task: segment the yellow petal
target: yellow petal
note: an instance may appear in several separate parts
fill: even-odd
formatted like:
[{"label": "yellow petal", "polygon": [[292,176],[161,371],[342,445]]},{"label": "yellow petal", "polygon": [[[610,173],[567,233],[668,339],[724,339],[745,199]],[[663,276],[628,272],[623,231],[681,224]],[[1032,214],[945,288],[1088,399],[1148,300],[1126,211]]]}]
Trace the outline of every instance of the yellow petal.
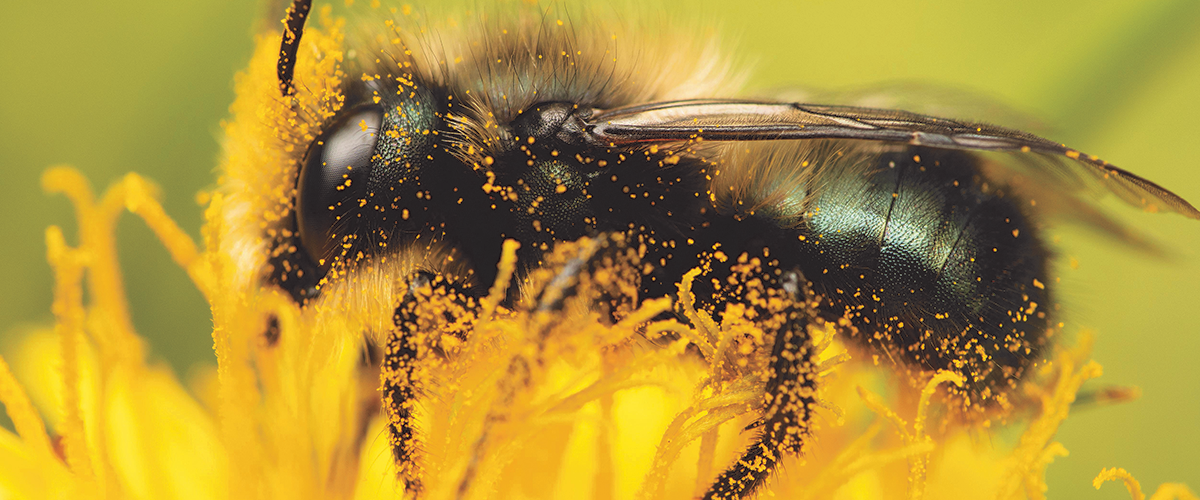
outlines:
[{"label": "yellow petal", "polygon": [[0,427],[0,472],[0,498],[29,499],[66,499],[72,497],[72,477],[67,470],[65,465],[54,457],[31,447],[19,437]]},{"label": "yellow petal", "polygon": [[226,456],[215,425],[206,411],[183,388],[169,371],[161,367],[119,366],[109,375],[107,387],[105,439],[112,467],[129,498],[199,500],[223,498],[228,494]]},{"label": "yellow petal", "polygon": [[22,385],[33,404],[45,418],[47,427],[56,428],[61,416],[58,409],[62,406],[62,390],[61,369],[56,366],[61,358],[59,340],[50,328],[29,328],[10,332],[11,338],[17,339],[13,346],[4,353],[7,360],[10,364],[14,376]]}]

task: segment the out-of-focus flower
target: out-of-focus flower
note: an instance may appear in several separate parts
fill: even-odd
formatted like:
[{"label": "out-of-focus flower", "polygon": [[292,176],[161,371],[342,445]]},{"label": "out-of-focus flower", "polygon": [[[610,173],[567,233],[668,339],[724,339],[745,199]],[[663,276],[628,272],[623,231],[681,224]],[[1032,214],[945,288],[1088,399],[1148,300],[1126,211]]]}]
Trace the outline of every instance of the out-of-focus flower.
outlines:
[{"label": "out-of-focus flower", "polygon": [[[69,246],[58,227],[47,230],[48,255],[56,274],[55,330],[31,334],[16,356],[29,382],[22,388],[5,363],[0,363],[0,397],[18,432],[0,431],[0,493],[12,498],[400,498],[378,408],[377,376],[363,359],[362,326],[352,317],[302,309],[271,291],[247,293],[232,286],[225,256],[200,249],[162,212],[146,182],[132,173],[96,201],[81,175],[60,167],[45,174],[46,188],[67,194],[75,204],[80,228],[79,245]],[[493,307],[480,316],[470,336],[441,360],[422,400],[418,420],[425,435],[426,498],[693,498],[744,448],[763,395],[760,385],[728,376],[738,370],[704,361],[690,349],[731,349],[731,328],[696,316],[701,332],[674,322],[646,322],[670,304],[649,300],[624,320],[608,327],[584,307],[566,307],[550,318]],[[918,392],[895,389],[872,363],[852,359],[831,326],[810,329],[820,372],[820,410],[803,456],[786,459],[762,495],[789,498],[1043,498],[1045,468],[1067,450],[1053,439],[1083,382],[1100,374],[1100,366],[1086,361],[1087,345],[1060,352],[1026,388],[1033,402],[1028,415],[1003,425],[955,426],[940,417],[938,385],[958,381],[956,374],[938,373]],[[114,230],[117,217],[125,208],[143,217],[212,304],[217,361],[216,382],[192,395],[164,367],[147,364],[144,343],[131,328],[116,260]],[[508,381],[510,363],[535,347],[547,355],[521,385]],[[1105,470],[1096,480],[1124,479],[1134,498],[1144,498],[1135,480],[1122,470]],[[1183,485],[1163,485],[1152,498],[1196,498]],[[1013,446],[997,435],[999,428],[1025,429]],[[210,219],[223,208],[218,195],[209,202]],[[546,323],[556,325],[548,336],[530,334]],[[53,424],[46,429],[33,401]],[[210,227],[206,247],[218,247]]]}]

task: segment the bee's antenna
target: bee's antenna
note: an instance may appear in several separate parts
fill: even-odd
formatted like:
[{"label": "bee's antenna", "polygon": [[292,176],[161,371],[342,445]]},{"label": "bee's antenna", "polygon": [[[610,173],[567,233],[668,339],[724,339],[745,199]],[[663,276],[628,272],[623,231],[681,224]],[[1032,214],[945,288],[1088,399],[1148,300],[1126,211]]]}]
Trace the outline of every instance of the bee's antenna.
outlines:
[{"label": "bee's antenna", "polygon": [[286,17],[284,21],[285,27],[281,42],[279,57],[277,64],[277,74],[279,79],[281,92],[285,97],[294,93],[293,76],[299,44],[302,36],[305,23],[311,8],[311,0],[293,0],[292,4],[287,11]]}]

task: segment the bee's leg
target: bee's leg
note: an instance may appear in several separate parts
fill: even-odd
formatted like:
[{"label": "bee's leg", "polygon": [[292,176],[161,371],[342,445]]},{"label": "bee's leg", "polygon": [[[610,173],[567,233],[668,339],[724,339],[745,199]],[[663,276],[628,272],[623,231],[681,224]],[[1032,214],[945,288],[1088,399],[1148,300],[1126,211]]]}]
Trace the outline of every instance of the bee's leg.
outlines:
[{"label": "bee's leg", "polygon": [[561,313],[582,301],[604,321],[616,322],[629,313],[635,305],[637,285],[640,276],[636,249],[627,247],[624,233],[609,233],[572,242],[560,242],[544,259],[541,266],[524,277],[531,299],[517,305],[517,309],[531,318],[529,325],[529,349],[520,349],[510,358],[506,374],[498,380],[496,390],[497,396],[484,420],[484,429],[474,447],[473,454],[458,486],[459,497],[470,497],[467,493],[474,487],[478,464],[483,463],[490,446],[495,446],[493,429],[510,422],[512,408],[527,405],[522,400],[530,397],[529,389],[537,384],[543,375],[546,355],[554,356],[557,342],[565,335],[573,334],[571,315]]},{"label": "bee's leg", "polygon": [[761,420],[756,423],[761,433],[734,464],[718,477],[705,495],[704,499],[739,499],[747,497],[763,484],[785,455],[801,453],[803,444],[810,434],[810,418],[815,405],[816,371],[811,360],[812,355],[807,326],[813,316],[801,290],[802,279],[796,271],[782,273],[779,288],[769,292],[764,300],[746,300],[746,305],[754,309],[759,316],[759,324],[766,331],[774,330],[774,339],[768,366],[769,373],[765,389],[765,400]]},{"label": "bee's leg", "polygon": [[[638,260],[635,250],[627,246],[627,236],[623,233],[610,233],[564,245],[572,249],[565,255],[549,255],[544,270],[535,271],[534,276],[543,271],[549,272],[545,276],[554,276],[536,287],[535,299],[530,312],[545,312],[562,310],[566,301],[582,297],[591,307],[598,309],[604,319],[614,322],[633,307],[636,297],[627,295],[628,287],[622,287],[621,283],[630,284],[635,290],[640,276],[636,267]],[[603,268],[606,272],[597,272]]]},{"label": "bee's leg", "polygon": [[416,402],[430,371],[438,368],[444,361],[445,353],[440,346],[442,334],[450,334],[463,337],[473,322],[478,303],[470,291],[439,276],[420,271],[413,279],[405,296],[394,312],[394,328],[387,339],[381,368],[382,400],[388,419],[389,444],[392,450],[398,477],[404,484],[405,490],[418,496],[422,489],[423,469],[421,463],[421,447],[414,418]]}]

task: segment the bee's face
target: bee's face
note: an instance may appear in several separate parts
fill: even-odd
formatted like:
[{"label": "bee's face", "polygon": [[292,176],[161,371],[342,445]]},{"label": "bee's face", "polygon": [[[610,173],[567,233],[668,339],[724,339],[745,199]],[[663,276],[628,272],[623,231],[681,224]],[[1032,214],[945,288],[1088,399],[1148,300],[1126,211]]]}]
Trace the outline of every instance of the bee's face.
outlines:
[{"label": "bee's face", "polygon": [[[403,295],[409,275],[417,270],[450,275],[481,288],[491,283],[502,240],[524,236],[523,267],[533,266],[554,241],[582,236],[612,226],[587,184],[602,176],[606,181],[644,173],[617,157],[633,151],[610,152],[535,143],[541,103],[566,103],[568,107],[611,108],[637,103],[733,94],[739,80],[711,41],[689,41],[665,28],[608,26],[527,13],[520,16],[486,15],[437,24],[436,34],[422,33],[425,17],[399,15],[388,25],[369,24],[343,38],[312,25],[303,41],[322,47],[316,58],[302,52],[287,97],[281,97],[271,67],[259,64],[243,82],[234,112],[254,113],[255,120],[235,120],[229,125],[232,137],[261,137],[251,148],[231,140],[224,181],[230,207],[222,225],[242,283],[249,288],[276,285],[304,304],[349,304],[350,309],[377,311],[374,323],[389,323],[398,294]],[[673,47],[627,44],[634,30],[657,30],[677,41]],[[563,222],[558,227],[540,218],[549,213]],[[275,57],[264,44],[257,57]],[[695,199],[699,187],[693,186],[686,195]],[[658,161],[670,155],[664,153],[643,161]],[[239,213],[263,214],[257,221]],[[640,183],[653,189],[657,179]],[[647,200],[647,208],[663,200]]]},{"label": "bee's face", "polygon": [[[1113,77],[1103,72],[1092,75],[1078,72],[1099,66],[1087,58],[1057,52],[1054,57],[1041,56],[1043,46],[1058,45],[1045,37],[1063,41],[1070,53],[1083,54],[1090,48],[1108,43],[1098,33],[1109,33],[1122,13],[1113,13],[1106,19],[1088,19],[1092,28],[1063,29],[1071,16],[1038,18],[1045,26],[1029,25],[1026,16],[1013,12],[1010,23],[1002,22],[1009,14],[992,12],[934,24],[916,12],[898,8],[893,12],[877,11],[866,17],[856,13],[821,11],[837,7],[811,5],[807,6],[777,6],[760,13],[754,5],[731,14],[747,16],[745,38],[738,37],[737,52],[762,61],[759,76],[750,79],[749,88],[771,88],[796,82],[808,86],[831,87],[897,79],[939,80],[1013,98],[1015,94],[1025,94],[1022,108],[1036,109],[1034,115],[1053,119],[1063,132],[1055,135],[1087,151],[1099,152],[1120,165],[1134,166],[1136,171],[1175,189],[1190,200],[1196,198],[1195,183],[1181,177],[1192,156],[1184,152],[1194,141],[1186,140],[1187,123],[1163,130],[1166,116],[1194,116],[1177,108],[1196,103],[1187,83],[1196,83],[1195,64],[1179,63],[1164,65],[1159,77],[1153,77],[1137,92],[1135,110],[1109,111],[1111,117],[1120,113],[1132,116],[1112,120],[1107,132],[1090,124],[1105,118],[1087,114],[1109,101],[1072,103],[1079,91],[1038,93],[1026,89],[1060,86],[1074,89]],[[339,141],[333,137],[339,130],[354,131],[352,126],[378,119],[383,133],[389,116],[371,109],[373,92],[369,84],[341,85],[373,71],[375,62],[366,54],[378,45],[351,30],[346,41],[330,46],[345,50],[339,84],[333,84],[315,69],[299,81],[307,113],[274,159],[263,162],[248,162],[239,168],[261,178],[253,186],[261,200],[229,225],[244,224],[245,234],[261,234],[258,229],[285,220],[289,211],[300,218],[295,229],[300,232],[297,248],[311,254],[338,255],[338,240],[331,251],[319,236],[305,238],[306,227],[335,226],[330,214],[319,212],[323,203],[317,195],[312,218],[303,219],[304,201],[293,195],[295,189],[303,190],[305,165],[327,163],[311,159],[323,154],[313,147],[317,140]],[[1150,349],[1159,342],[1145,343],[1146,338],[1176,338],[1185,343],[1194,340],[1195,327],[1187,323],[1167,324],[1147,323],[1145,318],[1184,321],[1179,312],[1187,307],[1171,301],[1187,302],[1195,267],[1141,263],[1139,258],[1113,252],[1094,257],[1080,254],[1083,266],[1079,271],[1062,270],[1063,280],[1102,285],[1114,283],[1116,289],[1107,296],[1125,296],[1118,307],[1093,306],[1094,292],[1080,293],[1065,292],[1065,310],[1085,310],[1079,321],[1102,330],[1097,355],[1111,369],[1129,360],[1129,374],[1159,366],[1189,366],[1186,360],[1164,361],[1173,352],[1190,352],[1186,344],[1170,350]],[[331,280],[325,294],[378,302],[366,308],[390,320],[390,310],[398,298],[394,295],[357,293],[370,286],[365,281],[398,283],[418,262],[399,263],[385,278],[342,270],[342,279]],[[730,96],[736,86],[727,79],[715,77],[689,93],[650,92],[634,97],[623,97],[599,107],[675,98]],[[1143,380],[1132,375],[1116,381],[1141,384],[1147,393],[1143,405],[1163,404],[1175,395],[1196,393],[1197,388],[1178,385],[1200,378],[1163,374],[1160,389],[1156,391],[1153,379]],[[806,28],[805,44],[796,43],[794,24],[794,19],[857,19],[852,32],[887,32],[891,34],[875,44],[856,36],[851,38],[866,47],[847,47],[846,27],[816,22]],[[445,81],[439,62],[419,53],[411,59],[428,88],[484,91],[495,87]],[[1182,243],[1180,248],[1198,248],[1185,242],[1197,234],[1184,221],[1158,218],[1137,221],[1152,233],[1165,226],[1163,240]],[[255,256],[246,258],[246,286],[263,286],[263,270],[271,266],[265,249],[276,248],[269,238],[264,238]],[[477,269],[468,257],[455,254],[462,251],[448,244],[438,258],[455,257],[455,264],[437,269],[466,275]],[[527,109],[534,101],[480,107],[497,115],[496,123],[511,123],[515,113]],[[419,110],[418,119],[445,119],[450,92],[428,97],[437,101],[437,109]],[[487,157],[481,148],[476,156],[449,153],[448,164],[472,170]],[[998,26],[1018,26],[1039,33],[1026,37],[998,33],[994,36],[982,36]],[[480,114],[468,120],[483,135],[490,134],[487,120]],[[339,234],[365,238],[362,228],[347,224]],[[1013,39],[1044,40],[1023,50],[1011,44]],[[169,194],[169,199],[189,199],[192,188],[181,188]],[[1159,282],[1180,282],[1180,293],[1165,293]],[[1089,456],[1104,456],[1100,450],[1085,451],[1090,444],[1081,442],[1072,447]],[[430,230],[414,212],[411,233]],[[311,271],[327,276],[329,269],[315,257]],[[447,36],[450,45],[470,39],[462,31]],[[1060,251],[1066,258],[1076,256],[1069,238]],[[1142,454],[1123,450],[1110,452],[1125,459]],[[743,21],[729,17],[730,32],[737,32]],[[403,125],[411,133],[438,126]],[[916,54],[934,55],[920,62],[906,62]],[[1073,116],[1088,116],[1088,123],[1072,124]],[[974,40],[969,44],[946,44],[947,39]],[[1179,428],[1173,434],[1186,438],[1195,435]],[[776,9],[803,9],[797,13],[781,13]],[[906,36],[896,36],[896,26],[902,26]],[[392,287],[390,294],[402,293],[404,289]],[[1061,61],[1080,61],[1077,68]],[[189,209],[180,206],[174,213],[187,213]],[[410,100],[393,106],[417,105]],[[416,258],[412,253],[395,253],[400,256]],[[1153,442],[1162,440],[1148,437],[1140,441]],[[1140,289],[1125,283],[1144,283]],[[1123,61],[1112,63],[1116,67],[1129,64]],[[174,157],[180,154],[164,153],[162,157]],[[333,67],[324,76],[336,75]],[[438,239],[435,230],[427,238]],[[1129,315],[1124,311],[1147,311]],[[350,47],[360,52],[351,56]],[[647,65],[649,71],[661,70]],[[420,262],[429,264],[425,255]]]}]

